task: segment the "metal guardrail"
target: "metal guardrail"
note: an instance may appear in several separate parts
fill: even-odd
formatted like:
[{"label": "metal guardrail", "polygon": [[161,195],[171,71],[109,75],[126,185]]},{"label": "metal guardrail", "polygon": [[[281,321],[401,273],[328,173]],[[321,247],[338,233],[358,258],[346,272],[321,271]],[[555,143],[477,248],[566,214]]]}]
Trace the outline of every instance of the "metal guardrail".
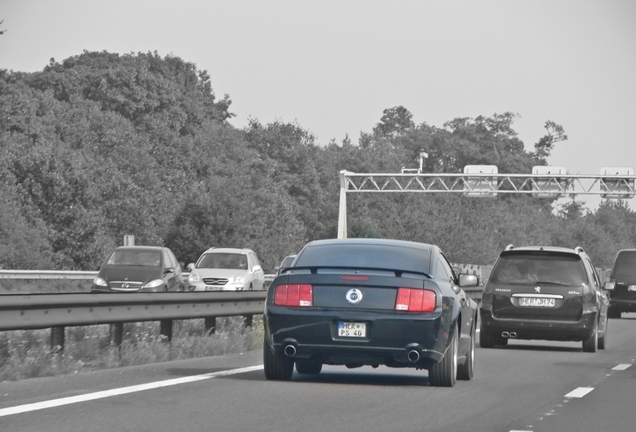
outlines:
[{"label": "metal guardrail", "polygon": [[20,294],[8,294],[0,296],[0,331],[118,323],[183,319],[262,314],[267,291],[215,291],[217,292],[121,293],[98,293]]},{"label": "metal guardrail", "polygon": [[[0,270],[0,279],[29,280],[45,279],[52,280],[91,280],[97,276],[98,271],[85,271],[63,270]],[[270,282],[274,279],[275,275],[271,274],[265,274],[265,281]],[[189,272],[182,272],[183,277],[186,278],[189,276]]]},{"label": "metal guardrail", "polygon": [[54,280],[58,279],[67,280],[90,280],[96,277],[98,271],[69,271],[61,270],[63,271],[53,270],[0,270],[0,279],[17,279],[24,280],[47,279]]}]

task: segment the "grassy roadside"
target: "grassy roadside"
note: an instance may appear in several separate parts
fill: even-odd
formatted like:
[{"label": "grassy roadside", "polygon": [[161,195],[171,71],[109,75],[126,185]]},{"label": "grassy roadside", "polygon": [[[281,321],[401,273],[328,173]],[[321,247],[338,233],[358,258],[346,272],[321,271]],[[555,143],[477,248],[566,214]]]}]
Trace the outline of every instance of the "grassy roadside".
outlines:
[{"label": "grassy roadside", "polygon": [[262,348],[263,334],[262,316],[254,316],[252,327],[244,327],[244,317],[217,318],[216,332],[210,335],[205,331],[204,320],[175,320],[173,324],[173,333],[172,342],[168,343],[160,336],[159,322],[128,323],[124,325],[123,343],[119,348],[110,344],[110,327],[106,325],[71,327],[66,328],[64,353],[51,353],[50,344],[50,329],[0,332],[0,381],[14,381],[29,378],[66,375],[95,370],[228,354],[240,353]]}]

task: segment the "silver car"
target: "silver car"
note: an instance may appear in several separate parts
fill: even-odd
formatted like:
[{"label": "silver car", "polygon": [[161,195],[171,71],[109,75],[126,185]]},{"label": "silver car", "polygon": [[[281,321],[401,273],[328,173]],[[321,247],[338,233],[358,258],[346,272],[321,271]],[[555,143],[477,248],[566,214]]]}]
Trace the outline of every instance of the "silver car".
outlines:
[{"label": "silver car", "polygon": [[264,272],[256,254],[250,249],[226,248],[210,248],[203,253],[196,263],[192,263],[187,266],[190,272],[188,279],[188,286],[190,291],[228,291],[251,290],[264,290]]}]

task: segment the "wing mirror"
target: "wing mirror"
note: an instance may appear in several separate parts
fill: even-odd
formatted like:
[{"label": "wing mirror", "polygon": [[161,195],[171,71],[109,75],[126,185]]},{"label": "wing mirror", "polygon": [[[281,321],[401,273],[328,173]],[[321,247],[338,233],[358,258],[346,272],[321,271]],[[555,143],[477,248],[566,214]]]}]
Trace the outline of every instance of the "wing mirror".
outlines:
[{"label": "wing mirror", "polygon": [[477,275],[471,274],[460,274],[459,277],[459,286],[462,287],[474,287],[479,285],[479,279]]}]

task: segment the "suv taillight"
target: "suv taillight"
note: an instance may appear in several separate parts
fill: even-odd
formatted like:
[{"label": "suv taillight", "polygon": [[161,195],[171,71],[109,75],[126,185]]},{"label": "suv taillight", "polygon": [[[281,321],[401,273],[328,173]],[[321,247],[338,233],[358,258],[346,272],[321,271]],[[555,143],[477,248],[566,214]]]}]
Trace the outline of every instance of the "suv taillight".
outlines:
[{"label": "suv taillight", "polygon": [[313,298],[312,285],[308,284],[286,284],[276,286],[274,294],[274,304],[280,306],[303,307],[313,307]]},{"label": "suv taillight", "polygon": [[420,312],[433,312],[436,308],[436,292],[429,290],[406,288],[399,288],[397,294],[395,308],[397,311]]}]

